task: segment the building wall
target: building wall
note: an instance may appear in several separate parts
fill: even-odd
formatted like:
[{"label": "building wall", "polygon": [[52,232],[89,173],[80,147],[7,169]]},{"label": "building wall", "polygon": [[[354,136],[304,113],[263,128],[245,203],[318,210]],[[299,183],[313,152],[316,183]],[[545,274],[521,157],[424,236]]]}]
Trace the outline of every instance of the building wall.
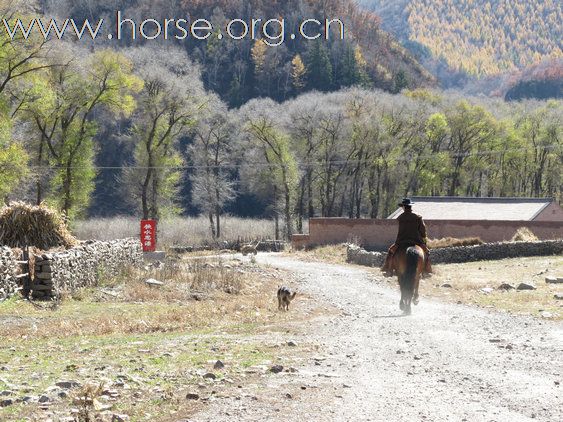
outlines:
[{"label": "building wall", "polygon": [[[330,218],[316,218],[309,221],[309,235],[295,235],[292,240],[294,248],[351,242],[355,242],[371,250],[384,250],[395,241],[398,225],[397,220],[379,219],[352,219]],[[556,221],[504,221],[470,220],[425,220],[430,238],[435,239],[447,237],[461,238],[472,237],[478,237],[485,242],[497,242],[510,240],[518,229],[522,227],[527,227],[541,240],[563,239],[563,223]]]},{"label": "building wall", "polygon": [[543,210],[536,217],[533,221],[550,221],[563,222],[563,208],[558,204],[554,201]]}]

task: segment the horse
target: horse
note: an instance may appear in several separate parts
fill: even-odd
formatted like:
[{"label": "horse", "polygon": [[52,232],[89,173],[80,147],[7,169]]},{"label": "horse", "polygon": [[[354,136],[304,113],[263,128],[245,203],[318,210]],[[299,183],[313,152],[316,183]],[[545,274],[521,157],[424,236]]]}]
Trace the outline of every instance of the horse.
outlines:
[{"label": "horse", "polygon": [[401,297],[399,305],[400,309],[407,315],[411,315],[411,300],[416,306],[419,302],[419,292],[418,294],[419,283],[424,266],[425,256],[424,250],[418,245],[402,247],[396,252],[393,258],[393,265],[397,273],[401,292]]}]

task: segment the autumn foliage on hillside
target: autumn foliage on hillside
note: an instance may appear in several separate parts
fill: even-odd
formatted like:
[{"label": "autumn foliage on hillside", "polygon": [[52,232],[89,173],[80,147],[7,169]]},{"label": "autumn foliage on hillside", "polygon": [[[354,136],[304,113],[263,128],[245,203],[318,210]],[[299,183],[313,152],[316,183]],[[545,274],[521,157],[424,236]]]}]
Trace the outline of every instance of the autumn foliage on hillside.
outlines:
[{"label": "autumn foliage on hillside", "polygon": [[386,22],[384,26],[406,34],[408,40],[429,50],[433,58],[445,62],[450,68],[476,76],[493,75],[524,68],[546,59],[563,57],[561,45],[563,14],[560,1],[554,0],[362,0],[362,4],[371,7],[393,23]]}]

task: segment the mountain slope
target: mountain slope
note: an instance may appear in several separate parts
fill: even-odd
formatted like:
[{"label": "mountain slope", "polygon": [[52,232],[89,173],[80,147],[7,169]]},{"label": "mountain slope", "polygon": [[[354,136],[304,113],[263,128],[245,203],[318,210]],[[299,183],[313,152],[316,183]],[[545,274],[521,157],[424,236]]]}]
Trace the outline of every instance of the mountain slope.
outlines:
[{"label": "mountain slope", "polygon": [[[287,26],[286,41],[278,47],[267,47],[264,43],[248,38],[236,41],[223,38],[220,42],[215,35],[204,42],[190,39],[179,42],[201,65],[203,80],[207,88],[216,92],[232,106],[239,106],[252,98],[265,96],[282,101],[309,90],[330,91],[357,85],[381,88],[388,91],[397,92],[404,88],[414,88],[435,83],[432,75],[392,36],[380,28],[380,19],[374,14],[357,6],[355,0],[293,0],[279,1],[257,0],[240,1],[222,0],[187,0],[176,2],[165,0],[127,0],[120,5],[123,15],[141,20],[149,17],[161,21],[172,16],[202,18],[209,19],[215,28],[225,27],[225,23],[232,19],[243,19],[248,23],[253,17],[265,20],[272,18],[284,18]],[[113,14],[114,2],[105,0],[81,0],[74,2],[67,0],[43,0],[50,14],[81,19]],[[313,17],[323,22],[326,18],[340,18],[345,24],[345,39],[341,40],[333,34],[330,40],[309,41],[299,37],[291,39],[289,34],[296,34],[302,21]]]},{"label": "mountain slope", "polygon": [[420,51],[427,49],[433,59],[445,61],[450,68],[477,76],[493,75],[524,68],[546,59],[563,57],[561,40],[563,36],[563,14],[561,2],[557,0],[360,0],[361,4],[373,10],[382,17],[384,28],[392,31],[403,40],[421,45]]}]

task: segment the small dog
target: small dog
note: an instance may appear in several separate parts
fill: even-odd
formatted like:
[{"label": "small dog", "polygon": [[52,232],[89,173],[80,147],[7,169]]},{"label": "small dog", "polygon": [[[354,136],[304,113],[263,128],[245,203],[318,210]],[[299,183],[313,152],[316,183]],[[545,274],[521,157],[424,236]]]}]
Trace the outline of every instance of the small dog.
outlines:
[{"label": "small dog", "polygon": [[284,286],[280,286],[282,287],[279,287],[277,292],[278,304],[278,310],[283,310],[288,311],[290,303],[295,297],[297,292],[293,292],[288,288]]}]

